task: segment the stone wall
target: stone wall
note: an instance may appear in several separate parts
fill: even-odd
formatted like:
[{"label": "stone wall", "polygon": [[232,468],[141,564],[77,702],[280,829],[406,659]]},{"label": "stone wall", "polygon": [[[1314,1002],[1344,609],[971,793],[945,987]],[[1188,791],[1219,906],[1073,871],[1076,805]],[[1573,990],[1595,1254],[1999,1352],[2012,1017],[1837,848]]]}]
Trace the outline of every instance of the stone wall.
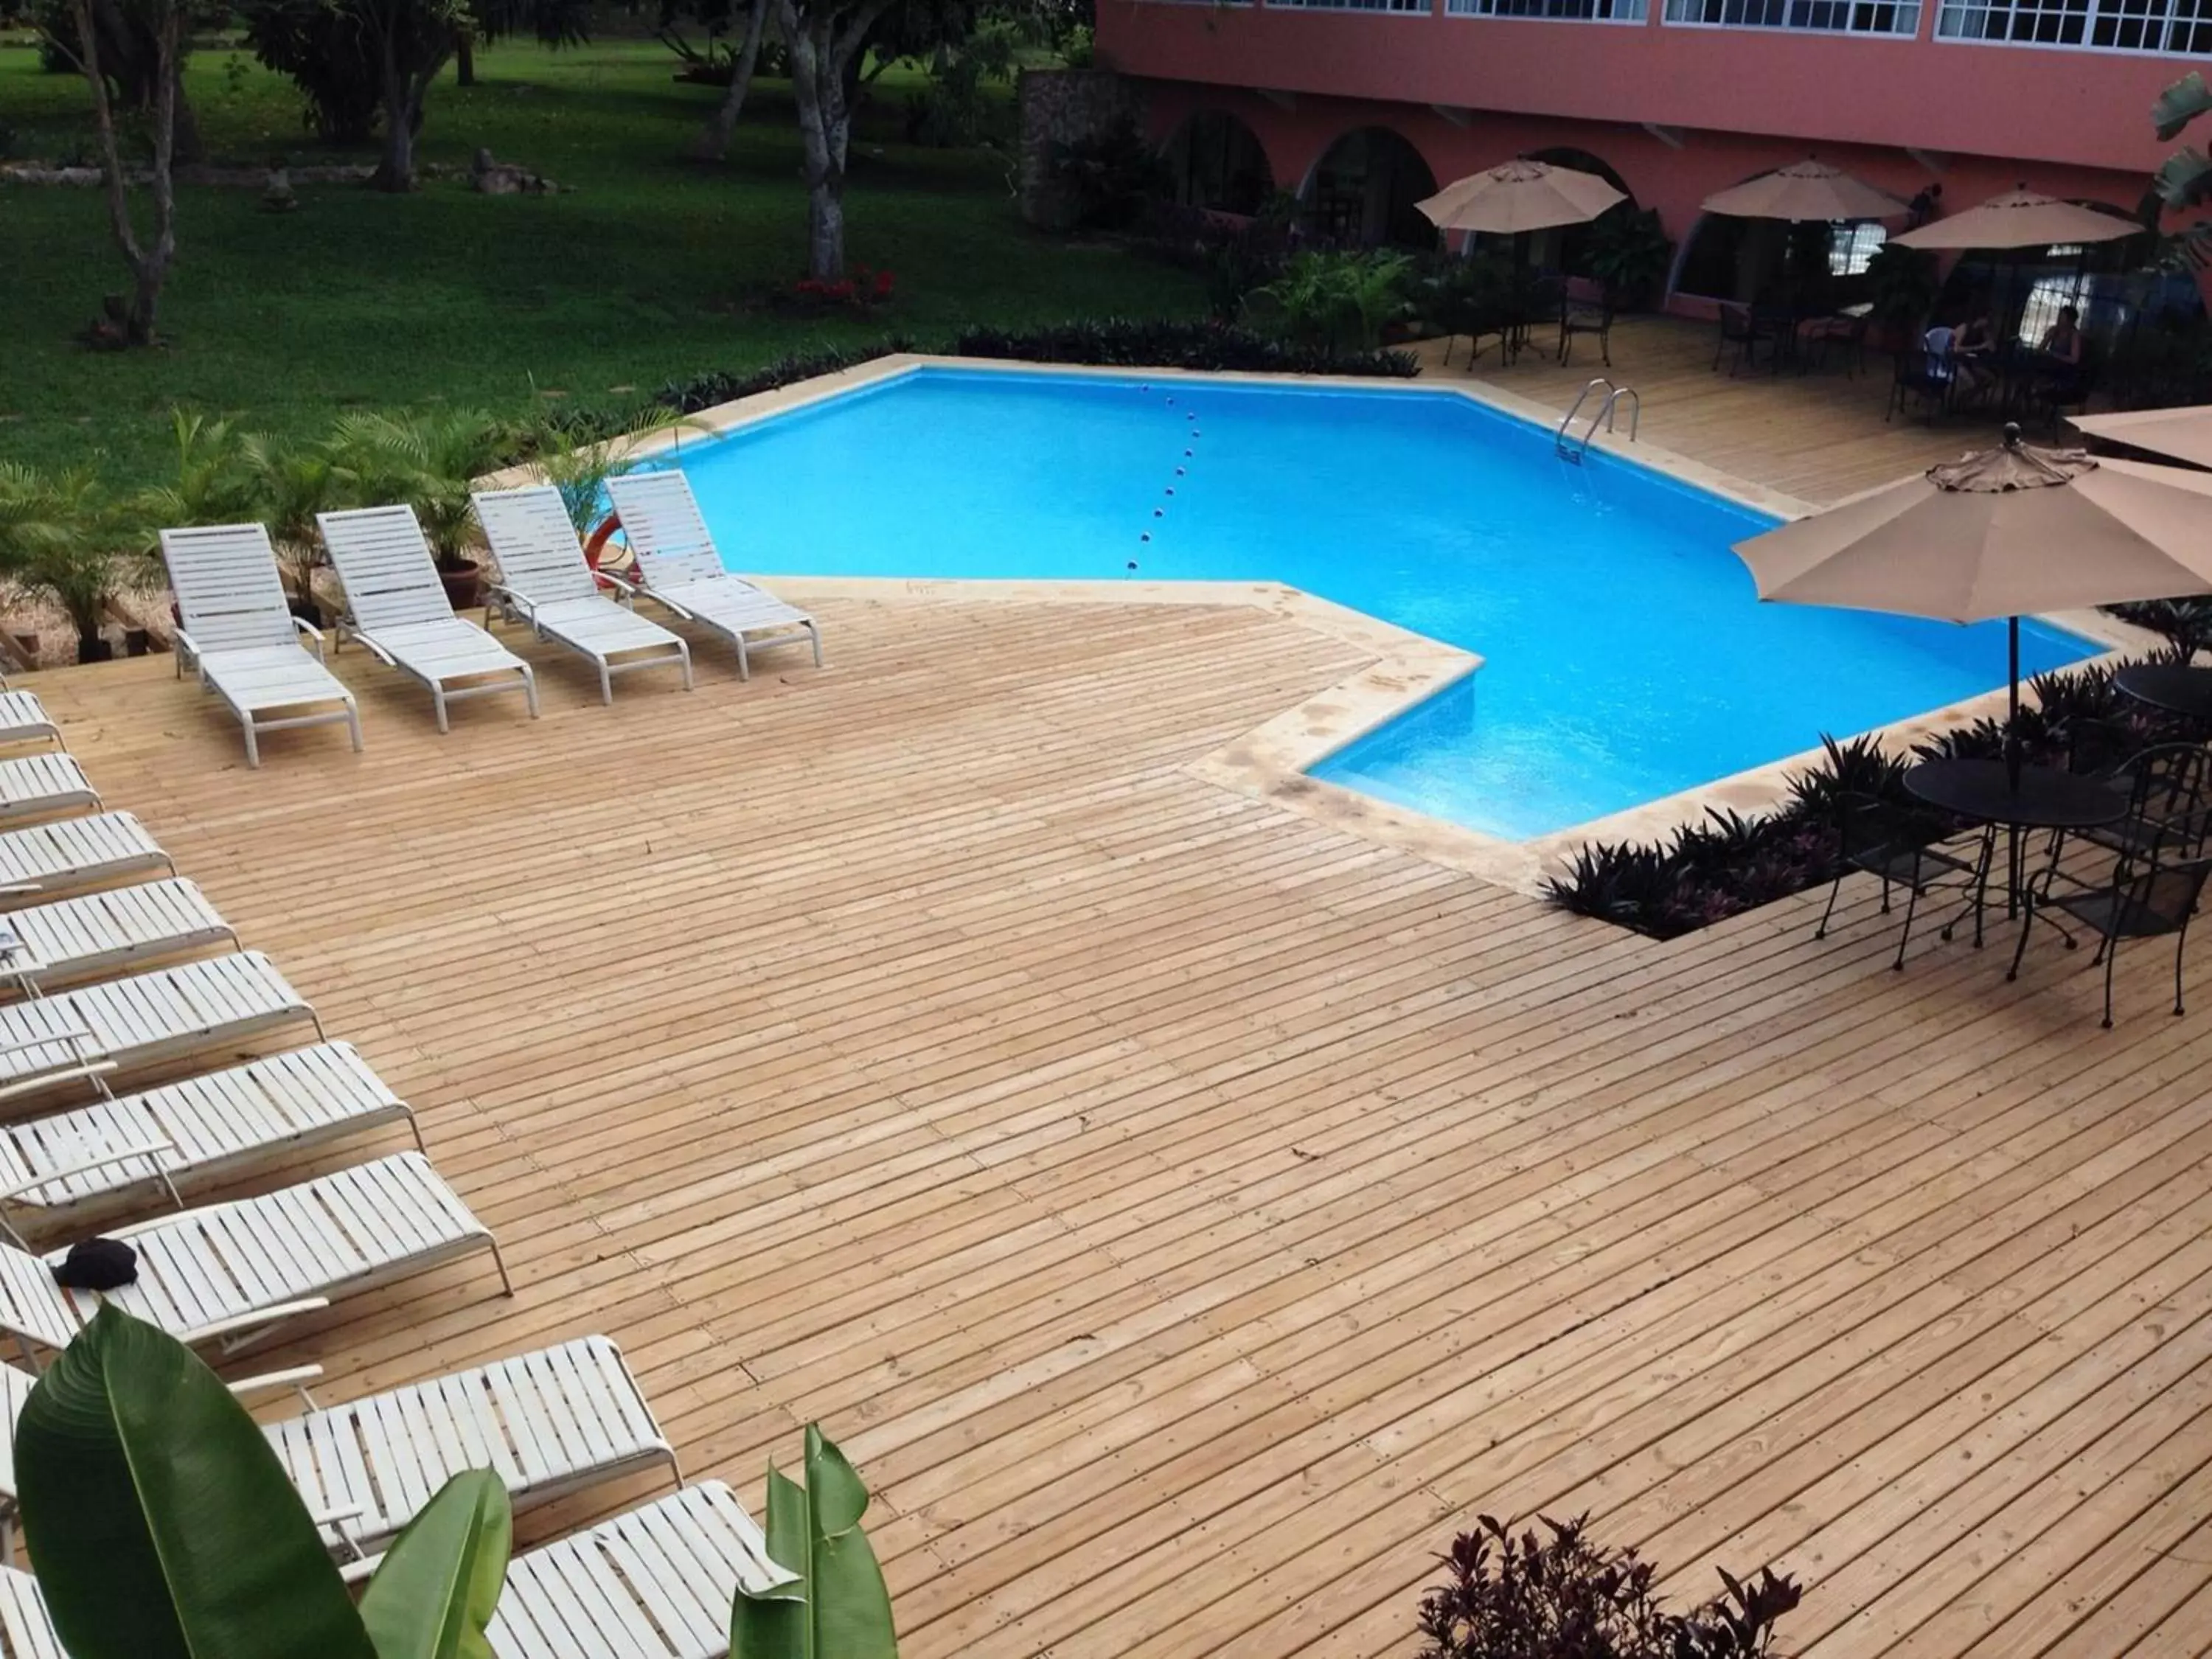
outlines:
[{"label": "stone wall", "polygon": [[1074,205],[1053,180],[1051,163],[1054,145],[1079,142],[1102,133],[1124,117],[1143,122],[1144,98],[1139,84],[1105,69],[1025,70],[1019,78],[1020,152],[1018,199],[1023,218],[1030,224],[1048,229],[1066,229],[1073,223]]}]

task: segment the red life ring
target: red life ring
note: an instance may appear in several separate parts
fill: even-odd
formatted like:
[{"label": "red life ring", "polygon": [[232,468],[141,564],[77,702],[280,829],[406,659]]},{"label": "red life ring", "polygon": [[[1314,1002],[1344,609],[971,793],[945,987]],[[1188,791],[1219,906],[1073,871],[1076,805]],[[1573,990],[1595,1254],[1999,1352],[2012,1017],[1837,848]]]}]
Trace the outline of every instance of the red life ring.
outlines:
[{"label": "red life ring", "polygon": [[599,574],[599,566],[610,538],[621,527],[618,516],[610,515],[594,531],[585,544],[584,552],[586,562],[599,586],[611,589],[616,586],[611,580]]}]

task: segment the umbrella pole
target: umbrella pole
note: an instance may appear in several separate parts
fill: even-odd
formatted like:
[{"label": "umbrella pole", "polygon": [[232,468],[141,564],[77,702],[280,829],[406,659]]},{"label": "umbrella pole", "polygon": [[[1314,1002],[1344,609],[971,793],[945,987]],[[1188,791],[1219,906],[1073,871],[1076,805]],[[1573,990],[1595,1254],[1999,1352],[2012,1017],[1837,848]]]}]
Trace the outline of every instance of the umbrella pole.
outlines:
[{"label": "umbrella pole", "polygon": [[[2021,763],[2018,730],[2020,710],[2020,623],[2017,615],[2008,618],[2008,708],[2004,745],[2008,791],[2016,794],[2020,787]],[[2023,874],[2021,834],[2017,823],[2008,830],[2008,919],[2016,915]]]}]

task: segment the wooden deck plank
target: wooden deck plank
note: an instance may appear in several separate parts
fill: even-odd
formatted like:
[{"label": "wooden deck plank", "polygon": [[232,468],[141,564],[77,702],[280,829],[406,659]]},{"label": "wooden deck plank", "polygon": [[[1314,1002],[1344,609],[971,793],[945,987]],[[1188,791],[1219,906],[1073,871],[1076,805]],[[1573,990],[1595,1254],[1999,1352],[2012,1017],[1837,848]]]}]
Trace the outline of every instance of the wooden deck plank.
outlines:
[{"label": "wooden deck plank", "polygon": [[[339,1389],[377,1388],[594,1329],[621,1340],[693,1474],[726,1476],[756,1502],[762,1461],[820,1416],[878,1490],[874,1523],[911,1656],[1402,1653],[1434,1553],[1474,1509],[1592,1510],[1601,1537],[1646,1544],[1683,1595],[1770,1561],[1808,1580],[1790,1643],[1833,1659],[2042,1650],[2086,1659],[2212,1646],[2212,1553],[2202,1547],[2212,1320],[2212,1126],[2200,1085],[2212,1032],[2166,1017],[2156,949],[2122,955],[2119,1030],[2101,1032],[2086,957],[2043,951],[2008,985],[2001,951],[1920,937],[1901,975],[1872,893],[1853,885],[1826,941],[1811,894],[1665,945],[1629,937],[1200,780],[1188,763],[1365,665],[1358,649],[1250,609],[1053,605],[946,595],[823,601],[832,669],[780,666],[743,686],[710,654],[695,694],[642,682],[604,708],[580,678],[547,673],[545,719],[472,703],[440,739],[420,696],[352,652],[337,666],[364,694],[366,754],[321,733],[278,734],[249,775],[230,726],[155,662],[39,677],[89,770],[418,1108],[434,1161],[504,1237],[519,1295],[503,1302],[478,1264],[450,1267],[309,1319],[252,1367],[316,1358]],[[1808,495],[1836,495],[1958,448],[1960,434],[1880,424],[1878,384],[1713,376],[1702,331],[1638,322],[1615,335],[1615,365],[1646,393],[1646,436]],[[525,1517],[526,1539],[647,1495],[629,1482]],[[383,1145],[297,1157],[240,1188],[270,1188]],[[1575,374],[1524,361],[1500,385],[1571,397]]]}]

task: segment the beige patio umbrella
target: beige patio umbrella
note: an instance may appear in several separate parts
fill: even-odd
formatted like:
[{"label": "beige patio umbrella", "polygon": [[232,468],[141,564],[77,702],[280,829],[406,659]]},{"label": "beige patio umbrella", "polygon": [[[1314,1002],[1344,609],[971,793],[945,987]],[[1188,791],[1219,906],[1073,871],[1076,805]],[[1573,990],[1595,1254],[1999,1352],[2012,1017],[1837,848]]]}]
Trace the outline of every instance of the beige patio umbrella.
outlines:
[{"label": "beige patio umbrella", "polygon": [[1895,245],[1931,250],[2013,249],[2109,241],[2140,234],[2144,228],[2136,222],[2031,191],[2022,185],[1965,210],[1890,238]]},{"label": "beige patio umbrella", "polygon": [[1777,169],[1707,198],[1700,204],[1704,211],[1729,216],[1797,222],[1875,220],[1901,216],[1908,210],[1906,203],[1837,168],[1809,159]]},{"label": "beige patio umbrella", "polygon": [[2212,470],[2212,404],[2072,417],[2071,423],[2083,433]]},{"label": "beige patio umbrella", "polygon": [[1443,231],[1513,234],[1588,222],[1626,198],[1626,194],[1596,175],[1533,161],[1514,160],[1457,180],[1414,205]]},{"label": "beige patio umbrella", "polygon": [[1765,600],[1870,610],[1965,623],[2005,617],[2009,623],[2010,711],[2019,712],[2019,617],[2048,611],[2212,592],[2212,475],[2088,456],[2081,451],[2042,449],[2022,443],[2017,426],[2008,426],[2002,446],[1931,468],[1924,475],[1858,495],[1821,512],[1735,545]]}]

